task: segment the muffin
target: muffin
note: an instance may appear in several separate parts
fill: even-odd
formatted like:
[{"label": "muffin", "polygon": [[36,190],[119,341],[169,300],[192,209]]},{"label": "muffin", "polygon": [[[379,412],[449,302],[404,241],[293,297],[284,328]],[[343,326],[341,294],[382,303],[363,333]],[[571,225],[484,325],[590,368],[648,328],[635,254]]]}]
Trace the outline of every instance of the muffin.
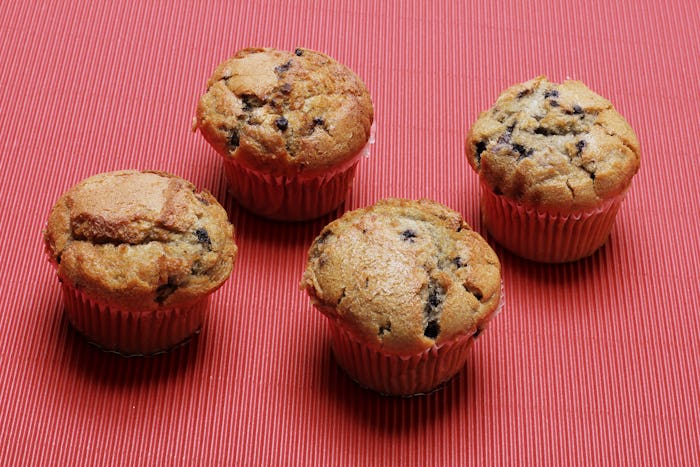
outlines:
[{"label": "muffin", "polygon": [[386,199],[372,206],[348,212],[324,228],[309,250],[307,266],[300,285],[309,294],[312,304],[326,316],[331,331],[333,352],[339,365],[358,383],[383,394],[406,396],[431,392],[463,369],[470,345],[500,308],[502,296],[499,259],[487,243],[467,225],[459,214],[440,204],[427,200]]},{"label": "muffin", "polygon": [[207,84],[207,90],[198,103],[194,126],[221,156],[231,192],[241,206],[261,216],[274,219],[295,221],[316,218],[338,207],[345,200],[361,154],[367,154],[373,120],[373,104],[364,83],[350,70],[322,53],[300,48],[290,52],[268,48],[247,48],[240,51],[217,67]]},{"label": "muffin", "polygon": [[176,176],[160,172],[119,171],[95,175],[80,182],[60,197],[50,212],[44,235],[46,250],[62,285],[66,314],[72,325],[90,341],[103,349],[127,355],[145,355],[165,351],[185,341],[200,329],[207,309],[209,295],[224,283],[231,273],[237,250],[233,237],[233,229],[224,210],[207,191],[197,192],[192,184]]},{"label": "muffin", "polygon": [[558,85],[541,76],[505,90],[491,109],[482,113],[469,131],[466,141],[466,154],[471,167],[478,173],[482,189],[482,216],[487,229],[497,242],[514,253],[531,260],[554,263],[573,261],[593,254],[608,239],[617,213],[640,163],[640,148],[636,135],[625,119],[615,110],[610,102],[592,91],[579,81],[568,80]]}]

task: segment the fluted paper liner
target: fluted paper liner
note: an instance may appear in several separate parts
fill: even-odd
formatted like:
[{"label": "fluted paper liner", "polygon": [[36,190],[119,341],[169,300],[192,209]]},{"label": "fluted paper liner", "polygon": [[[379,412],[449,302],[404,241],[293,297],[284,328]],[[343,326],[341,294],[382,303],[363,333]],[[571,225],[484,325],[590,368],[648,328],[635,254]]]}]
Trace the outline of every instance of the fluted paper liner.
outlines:
[{"label": "fluted paper liner", "polygon": [[368,157],[370,145],[374,143],[375,126],[373,123],[369,141],[355,156],[337,167],[330,169],[319,175],[308,176],[303,173],[292,176],[275,176],[248,168],[232,157],[224,157],[224,170],[228,181],[229,189],[240,205],[259,216],[278,220],[299,221],[317,218],[340,206],[346,198],[354,177],[357,165],[362,156]]},{"label": "fluted paper liner", "polygon": [[605,243],[611,231],[625,193],[604,201],[601,205],[593,209],[566,214],[559,214],[539,210],[496,194],[486,186],[482,185],[481,209],[483,221],[490,235],[505,248],[519,256],[536,261],[548,263],[560,263],[574,261],[591,255]]},{"label": "fluted paper liner", "polygon": [[62,287],[66,314],[71,324],[92,343],[102,349],[128,356],[149,355],[165,352],[186,342],[201,329],[209,301],[209,295],[185,307],[164,307],[153,310],[139,311],[125,310],[113,305],[94,300],[63,280]]},{"label": "fluted paper liner", "polygon": [[394,396],[409,396],[425,394],[432,392],[454,377],[463,368],[469,353],[469,349],[475,338],[482,334],[491,319],[501,312],[505,298],[503,284],[501,284],[501,296],[497,308],[481,326],[479,334],[463,334],[449,341],[435,345],[419,353],[411,355],[401,355],[386,353],[368,346],[359,340],[337,320],[327,317],[332,338],[331,343],[333,353],[338,364],[348,375],[360,385],[385,395]]}]

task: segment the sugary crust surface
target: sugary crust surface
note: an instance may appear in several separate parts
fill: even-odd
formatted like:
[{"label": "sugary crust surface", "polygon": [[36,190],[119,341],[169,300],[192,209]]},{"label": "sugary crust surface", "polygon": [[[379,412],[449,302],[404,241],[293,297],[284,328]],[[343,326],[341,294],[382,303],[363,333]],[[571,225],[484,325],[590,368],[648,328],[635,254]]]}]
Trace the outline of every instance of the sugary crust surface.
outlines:
[{"label": "sugary crust surface", "polygon": [[532,206],[558,212],[571,212],[589,209],[624,192],[629,186],[640,165],[640,147],[635,133],[623,117],[615,110],[610,102],[592,91],[579,81],[568,80],[561,84],[551,83],[541,76],[524,83],[512,86],[503,93],[492,108],[482,113],[469,131],[466,141],[466,154],[470,164],[479,174],[483,183],[496,193]]},{"label": "sugary crust surface", "polygon": [[297,49],[293,52],[264,48],[248,48],[240,51],[217,67],[207,84],[207,90],[200,100],[197,109],[196,126],[207,141],[223,156],[234,158],[251,168],[275,175],[314,174],[342,164],[358,154],[368,141],[373,120],[373,105],[365,85],[351,70],[324,54],[306,49]]},{"label": "sugary crust surface", "polygon": [[227,213],[206,190],[198,193],[192,184],[176,176],[160,172],[120,171],[95,175],[82,181],[63,194],[51,210],[44,235],[47,251],[52,262],[57,268],[59,277],[88,294],[91,298],[132,310],[149,310],[187,304],[216,290],[230,275],[237,251]]},{"label": "sugary crust surface", "polygon": [[500,263],[495,253],[483,239],[467,225],[459,214],[440,204],[427,200],[386,199],[372,206],[349,212],[324,228],[309,250],[307,266],[300,287],[306,290],[319,310],[342,325],[370,347],[389,353],[405,355],[414,354],[462,335],[480,332],[499,305],[501,290]]}]

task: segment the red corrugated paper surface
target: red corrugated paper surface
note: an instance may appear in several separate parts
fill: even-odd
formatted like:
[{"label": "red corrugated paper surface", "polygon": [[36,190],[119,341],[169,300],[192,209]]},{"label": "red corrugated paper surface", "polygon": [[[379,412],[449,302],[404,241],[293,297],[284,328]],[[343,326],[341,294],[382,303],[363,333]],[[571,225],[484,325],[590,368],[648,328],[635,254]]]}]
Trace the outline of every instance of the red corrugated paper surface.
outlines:
[{"label": "red corrugated paper surface", "polygon": [[[0,157],[2,222],[0,280],[0,459],[3,465],[149,464],[338,465],[478,464],[483,465],[697,465],[700,461],[700,194],[699,104],[700,100],[700,9],[694,0],[561,2],[544,0],[483,2],[398,0],[194,2],[8,1],[0,9]],[[478,184],[462,153],[467,127],[509,85],[544,73],[554,80],[575,77],[610,99],[636,129],[643,148],[642,164],[607,245],[591,258],[564,266],[537,265],[500,250],[508,299],[505,310],[477,342],[462,374],[450,386],[426,398],[388,399],[358,388],[333,364],[326,325],[298,287],[309,243],[331,216],[309,223],[285,224],[264,221],[239,210],[226,191],[220,159],[190,127],[196,103],[214,66],[240,48],[254,44],[291,49],[299,45],[324,51],[354,69],[367,82],[376,106],[377,139],[370,158],[362,161],[346,208],[362,207],[386,196],[430,197],[456,208],[480,231]],[[159,169],[176,173],[211,191],[226,206],[235,225],[240,254],[233,276],[214,296],[204,331],[193,344],[158,358],[124,359],[94,350],[72,331],[63,315],[59,284],[43,253],[41,232],[49,209],[60,194],[81,179],[98,172],[127,168]]]}]

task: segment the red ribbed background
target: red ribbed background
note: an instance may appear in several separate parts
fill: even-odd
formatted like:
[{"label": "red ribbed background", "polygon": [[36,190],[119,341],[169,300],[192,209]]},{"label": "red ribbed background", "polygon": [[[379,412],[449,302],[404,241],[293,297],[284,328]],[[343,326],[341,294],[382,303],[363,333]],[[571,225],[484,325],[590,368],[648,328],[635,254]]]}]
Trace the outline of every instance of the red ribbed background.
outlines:
[{"label": "red ribbed background", "polygon": [[[0,9],[0,154],[2,231],[0,273],[0,462],[4,465],[148,464],[457,465],[698,465],[700,461],[700,164],[698,105],[700,101],[700,8],[695,0],[489,1],[351,0],[199,2],[41,1],[5,0]],[[643,148],[642,164],[607,246],[591,258],[564,266],[536,265],[499,250],[507,292],[507,306],[477,342],[460,378],[428,398],[388,399],[360,389],[338,370],[331,358],[327,328],[298,287],[309,243],[332,216],[304,224],[266,222],[239,210],[226,192],[220,159],[190,127],[196,103],[214,66],[238,49],[252,44],[292,49],[299,45],[324,51],[355,70],[367,82],[376,106],[377,139],[370,158],[362,161],[346,208],[361,207],[386,196],[429,197],[452,206],[480,231],[477,181],[462,153],[467,128],[506,86],[544,73],[554,80],[575,77],[610,99],[636,129]],[[48,211],[61,192],[89,174],[125,168],[159,169],[176,173],[213,192],[226,207],[236,228],[240,254],[232,278],[214,295],[204,331],[193,344],[158,358],[123,359],[96,351],[72,331],[63,315],[59,284],[43,253],[41,233]]]}]

